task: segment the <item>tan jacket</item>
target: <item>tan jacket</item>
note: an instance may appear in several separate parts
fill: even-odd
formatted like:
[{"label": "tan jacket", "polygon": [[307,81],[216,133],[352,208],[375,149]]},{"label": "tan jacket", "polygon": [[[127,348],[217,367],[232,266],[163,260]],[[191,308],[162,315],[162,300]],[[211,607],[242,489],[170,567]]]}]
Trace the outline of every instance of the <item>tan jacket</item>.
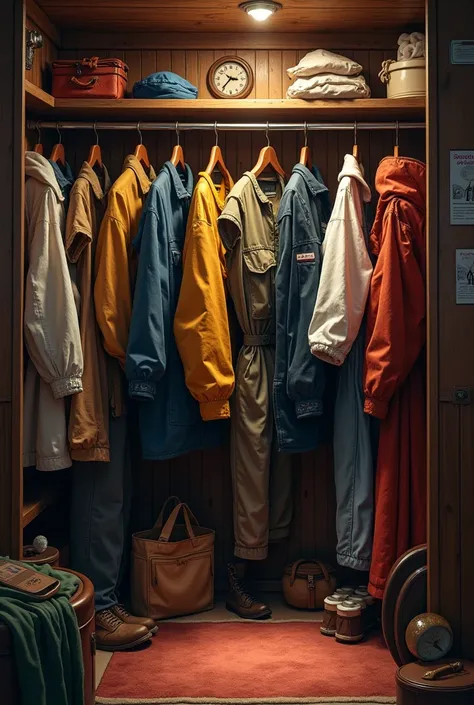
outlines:
[{"label": "tan jacket", "polygon": [[25,188],[27,251],[24,323],[25,342],[29,357],[24,390],[24,466],[35,465],[40,470],[56,470],[71,466],[71,462],[67,448],[66,420],[64,397],[82,391],[83,360],[77,311],[63,243],[63,233],[65,217],[63,198],[51,165],[44,157],[33,152],[26,152],[26,172],[27,180]]},{"label": "tan jacket", "polygon": [[335,202],[322,247],[323,261],[320,281],[317,298],[309,330],[309,343],[312,353],[319,358],[335,365],[342,365],[346,358],[358,334],[365,311],[373,269],[367,248],[363,226],[364,219],[363,202],[370,202],[371,193],[356,159],[351,155],[346,155],[343,168],[339,175],[339,186]]},{"label": "tan jacket", "polygon": [[76,281],[81,300],[80,329],[84,361],[83,392],[73,396],[71,403],[68,433],[71,459],[81,461],[99,461],[108,462],[110,458],[109,431],[109,393],[107,381],[107,367],[106,354],[101,343],[100,331],[96,319],[93,291],[94,275],[94,263],[98,232],[107,204],[107,193],[110,187],[110,181],[108,173],[104,165],[101,180],[88,163],[84,162],[70,193],[66,227],[65,247],[69,260],[77,265],[76,274]]}]

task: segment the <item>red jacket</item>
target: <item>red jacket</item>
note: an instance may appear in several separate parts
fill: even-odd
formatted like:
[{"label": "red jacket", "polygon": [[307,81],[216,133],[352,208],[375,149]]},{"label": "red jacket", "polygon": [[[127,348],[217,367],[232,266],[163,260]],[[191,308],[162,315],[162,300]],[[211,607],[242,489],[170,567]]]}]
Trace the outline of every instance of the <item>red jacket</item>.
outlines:
[{"label": "red jacket", "polygon": [[376,177],[376,187],[380,197],[370,240],[372,254],[377,257],[369,296],[367,330],[367,343],[364,378],[365,411],[381,419],[380,436],[376,478],[375,530],[370,585],[371,593],[382,598],[387,576],[395,560],[407,549],[426,540],[426,432],[424,352],[426,337],[426,299],[425,290],[426,256],[425,231],[426,197],[425,165],[415,159],[388,157],[380,163]]}]

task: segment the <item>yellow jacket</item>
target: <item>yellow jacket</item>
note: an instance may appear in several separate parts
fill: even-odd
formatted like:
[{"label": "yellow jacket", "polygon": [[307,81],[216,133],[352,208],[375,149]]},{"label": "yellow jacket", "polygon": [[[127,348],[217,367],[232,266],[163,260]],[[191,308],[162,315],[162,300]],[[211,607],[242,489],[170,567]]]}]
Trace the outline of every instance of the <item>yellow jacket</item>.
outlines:
[{"label": "yellow jacket", "polygon": [[191,394],[200,404],[200,410],[203,421],[230,417],[229,399],[234,389],[234,377],[224,281],[226,277],[225,260],[225,250],[218,232],[217,219],[222,211],[226,194],[223,183],[219,194],[208,173],[201,172],[195,188],[189,214],[183,254],[183,278],[174,323],[174,333],[185,372],[186,384]]}]

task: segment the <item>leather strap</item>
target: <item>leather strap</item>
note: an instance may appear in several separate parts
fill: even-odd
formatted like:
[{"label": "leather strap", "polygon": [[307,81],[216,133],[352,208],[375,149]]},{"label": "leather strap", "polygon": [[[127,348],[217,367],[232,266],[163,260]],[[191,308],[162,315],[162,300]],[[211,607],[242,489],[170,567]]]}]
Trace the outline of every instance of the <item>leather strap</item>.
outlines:
[{"label": "leather strap", "polygon": [[72,76],[70,79],[71,82],[80,87],[84,88],[88,88],[94,86],[98,81],[98,77],[92,77],[84,82],[79,79],[75,76]]},{"label": "leather strap", "polygon": [[188,535],[194,547],[196,547],[197,543],[195,535],[191,523],[192,519],[195,525],[200,526],[194,515],[189,508],[187,504],[181,503],[174,508],[167,521],[162,531],[158,540],[161,542],[168,542],[172,533],[180,511],[182,510],[186,528]]},{"label": "leather strap", "polygon": [[82,65],[87,66],[92,69],[96,69],[98,65],[99,61],[99,57],[98,56],[94,56],[90,58],[86,58],[88,57],[82,59]]},{"label": "leather strap", "polygon": [[163,503],[161,510],[155,523],[149,534],[149,538],[152,539],[158,540],[161,533],[163,527],[163,523],[164,515],[172,501],[174,503],[174,507],[181,503],[180,499],[176,496],[171,496]]},{"label": "leather strap", "polygon": [[293,585],[296,579],[296,573],[298,568],[301,564],[308,563],[313,563],[319,566],[323,575],[325,580],[328,582],[330,581],[330,577],[325,564],[315,559],[300,559],[293,564],[292,569],[290,581],[290,586],[294,586]]}]

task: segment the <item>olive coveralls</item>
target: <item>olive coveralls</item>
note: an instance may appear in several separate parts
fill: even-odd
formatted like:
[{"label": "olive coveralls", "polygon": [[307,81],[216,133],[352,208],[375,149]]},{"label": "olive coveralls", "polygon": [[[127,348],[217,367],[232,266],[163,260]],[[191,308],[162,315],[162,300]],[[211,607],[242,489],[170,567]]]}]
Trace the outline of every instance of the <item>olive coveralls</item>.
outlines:
[{"label": "olive coveralls", "polygon": [[272,196],[267,196],[254,175],[247,171],[230,192],[218,221],[220,235],[226,249],[228,286],[244,336],[236,367],[236,390],[231,403],[231,467],[233,484],[235,555],[246,559],[261,560],[267,557],[269,540],[278,540],[288,536],[292,513],[292,500],[290,456],[278,453],[273,410],[273,385],[275,358],[275,277],[278,249],[277,213],[284,185],[279,178]]}]

